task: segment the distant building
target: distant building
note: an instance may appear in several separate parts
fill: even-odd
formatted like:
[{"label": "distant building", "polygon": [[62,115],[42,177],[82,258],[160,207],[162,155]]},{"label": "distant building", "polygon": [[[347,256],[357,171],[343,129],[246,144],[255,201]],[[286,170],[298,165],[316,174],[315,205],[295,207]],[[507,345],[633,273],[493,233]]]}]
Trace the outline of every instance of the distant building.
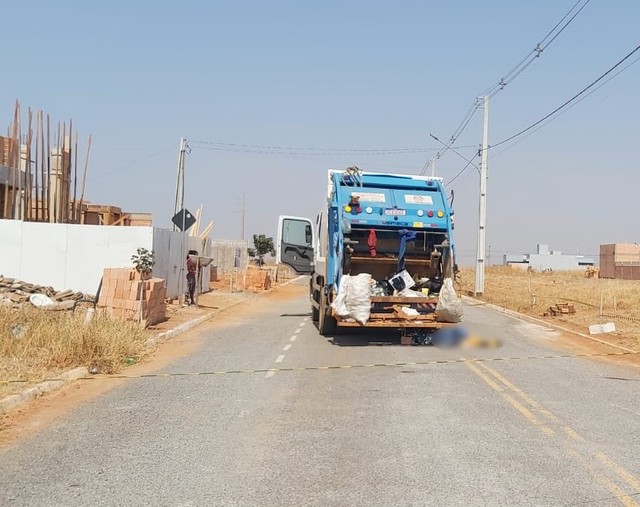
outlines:
[{"label": "distant building", "polygon": [[556,250],[550,251],[548,245],[544,244],[538,244],[536,253],[524,254],[505,254],[503,258],[503,264],[511,266],[515,268],[530,269],[537,271],[568,271],[585,269],[586,267],[595,265],[595,259],[579,255],[562,254],[562,252]]},{"label": "distant building", "polygon": [[600,278],[609,278],[633,280],[640,280],[640,245],[636,244],[612,244],[600,245]]}]

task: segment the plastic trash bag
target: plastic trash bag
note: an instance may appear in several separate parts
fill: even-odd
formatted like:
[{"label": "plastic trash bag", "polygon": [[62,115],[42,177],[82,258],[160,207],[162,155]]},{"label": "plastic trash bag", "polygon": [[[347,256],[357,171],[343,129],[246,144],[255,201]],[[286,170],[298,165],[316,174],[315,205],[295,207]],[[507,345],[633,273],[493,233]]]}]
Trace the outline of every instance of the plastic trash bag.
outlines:
[{"label": "plastic trash bag", "polygon": [[338,295],[332,304],[332,307],[337,316],[348,317],[363,325],[369,320],[371,305],[371,275],[363,273],[355,276],[344,275],[341,279]]},{"label": "plastic trash bag", "polygon": [[437,305],[435,310],[437,321],[441,322],[456,323],[461,321],[463,312],[462,303],[456,294],[453,286],[453,282],[451,278],[446,278],[440,291]]},{"label": "plastic trash bag", "polygon": [[349,279],[352,278],[348,275],[344,275],[341,280],[339,291],[335,299],[331,305],[335,315],[346,318],[349,317],[349,311],[346,305],[347,289],[349,285]]}]

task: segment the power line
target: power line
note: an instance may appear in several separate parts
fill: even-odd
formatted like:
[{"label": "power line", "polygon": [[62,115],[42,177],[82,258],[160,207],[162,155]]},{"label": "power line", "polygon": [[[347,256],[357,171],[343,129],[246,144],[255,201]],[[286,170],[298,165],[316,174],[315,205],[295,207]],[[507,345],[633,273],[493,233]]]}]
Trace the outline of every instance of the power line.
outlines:
[{"label": "power line", "polygon": [[490,148],[494,148],[510,141],[529,131],[542,123],[566,107],[592,88],[615,70],[637,52],[640,50],[640,45],[639,45],[604,73],[579,92],[549,113],[537,121],[520,131],[497,143],[490,146]]},{"label": "power line", "polygon": [[170,148],[164,148],[145,157],[131,162],[119,167],[99,173],[91,177],[87,178],[87,181],[93,181],[123,170],[128,169],[136,165],[153,158],[170,150]]},{"label": "power line", "polygon": [[492,156],[494,159],[505,152],[511,149],[556,119],[570,111],[574,107],[597,91],[640,60],[640,56],[623,67],[614,74],[583,96],[581,97],[566,108],[551,118],[550,118],[512,144],[501,150]]},{"label": "power line", "polygon": [[[480,169],[470,160],[459,152],[456,148],[450,147],[448,148],[461,158],[470,164],[474,167],[479,171]],[[447,146],[445,143],[435,136],[433,134],[429,134],[432,138],[438,142],[439,142],[444,145]]]},{"label": "power line", "polygon": [[447,182],[446,182],[444,186],[448,186],[451,184],[465,172],[473,163],[470,160],[464,167],[464,168],[457,173],[452,179]]},{"label": "power line", "polygon": [[331,152],[328,154],[345,153],[359,153],[363,152],[370,153],[411,153],[433,151],[437,151],[437,148],[422,148],[418,147],[402,148],[375,149],[339,148],[295,147],[288,147],[264,145],[259,145],[232,143],[228,143],[208,141],[190,141],[191,144],[214,146],[221,151],[225,148],[231,148],[236,151],[253,150],[285,152],[304,152],[308,151],[315,152]]},{"label": "power line", "polygon": [[[501,91],[509,84],[525,71],[535,59],[539,57],[546,48],[554,42],[557,38],[573,21],[587,5],[592,0],[577,0],[572,6],[536,46],[523,59],[495,84],[485,91],[482,95],[491,98]],[[453,145],[468,126],[480,106],[480,102],[476,99],[452,135],[448,144],[435,155],[431,160],[436,159],[440,159],[449,149],[448,145]],[[426,161],[420,174],[425,174],[430,161]],[[547,42],[550,37],[552,38]]]},{"label": "power line", "polygon": [[[525,71],[542,53],[546,49],[556,40],[559,36],[575,19],[589,3],[592,0],[577,0],[569,10],[536,46],[514,67],[494,85],[487,90],[483,95],[487,95],[491,98],[504,89],[509,84]],[[569,20],[562,24],[570,16]],[[552,38],[547,43],[550,36]],[[558,31],[561,24],[562,26]]]}]

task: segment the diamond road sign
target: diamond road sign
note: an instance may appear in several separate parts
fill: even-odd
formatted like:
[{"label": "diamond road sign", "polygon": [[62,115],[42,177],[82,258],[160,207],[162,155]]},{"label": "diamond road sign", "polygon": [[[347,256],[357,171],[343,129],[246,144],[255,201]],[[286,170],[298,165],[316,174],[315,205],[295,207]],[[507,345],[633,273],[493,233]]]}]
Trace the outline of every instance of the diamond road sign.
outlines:
[{"label": "diamond road sign", "polygon": [[182,231],[186,231],[196,223],[196,219],[187,209],[183,209],[173,216],[172,221],[176,226],[176,227]]}]

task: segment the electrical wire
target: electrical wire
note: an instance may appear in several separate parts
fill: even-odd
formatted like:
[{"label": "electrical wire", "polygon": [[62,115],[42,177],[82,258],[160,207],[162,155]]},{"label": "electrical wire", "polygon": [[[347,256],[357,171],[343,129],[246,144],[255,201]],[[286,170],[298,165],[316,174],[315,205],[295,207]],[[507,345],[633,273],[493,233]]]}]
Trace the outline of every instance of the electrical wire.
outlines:
[{"label": "electrical wire", "polygon": [[91,177],[87,178],[87,181],[93,181],[123,170],[128,169],[134,166],[143,162],[151,159],[161,154],[168,152],[172,148],[164,148],[145,157],[131,162],[119,167],[99,173]]},{"label": "electrical wire", "polygon": [[574,107],[597,91],[640,60],[640,56],[639,56],[600,84],[588,93],[581,97],[566,108],[551,118],[550,118],[512,144],[492,155],[493,159],[516,146],[541,129],[564,114],[570,111]]},{"label": "electrical wire", "polygon": [[[458,156],[470,164],[479,171],[479,168],[470,160],[454,148],[448,148],[455,153]],[[445,143],[432,134],[430,134],[430,138],[431,137],[435,140],[446,146]]]},{"label": "electrical wire", "polygon": [[[491,98],[501,91],[521,74],[541,55],[544,50],[548,48],[575,19],[590,2],[592,0],[577,0],[569,10],[531,51],[514,67],[495,84],[485,91],[483,95]],[[570,16],[569,20],[558,30],[558,27]],[[550,36],[552,38],[547,43]]]},{"label": "electrical wire", "polygon": [[[524,58],[495,84],[485,91],[481,96],[488,96],[492,98],[518,77],[541,55],[543,51],[553,43],[558,37],[574,20],[590,2],[592,0],[577,0],[565,14],[533,49],[526,54]],[[467,127],[480,107],[480,101],[476,100],[472,105],[463,119],[450,137],[449,143],[432,158],[426,161],[420,173],[422,175],[426,174],[427,169],[431,161],[439,159],[450,149],[448,145],[453,145]]]},{"label": "electrical wire", "polygon": [[463,169],[458,172],[453,178],[444,184],[445,188],[451,184],[463,174],[473,163],[470,160],[463,168]]},{"label": "electrical wire", "polygon": [[189,141],[193,144],[213,146],[220,150],[224,148],[232,148],[237,151],[252,150],[283,152],[294,152],[299,153],[308,151],[313,152],[324,152],[320,154],[352,153],[394,153],[420,153],[430,151],[437,151],[437,148],[416,148],[418,147],[404,148],[372,149],[340,148],[288,147],[277,146],[231,143],[227,143],[208,141]]},{"label": "electrical wire", "polygon": [[626,61],[633,56],[636,52],[640,51],[640,45],[639,45],[613,66],[572,97],[543,117],[527,127],[501,141],[490,146],[490,148],[494,148],[510,141],[533,129],[553,116],[575,101],[605,78]]}]

